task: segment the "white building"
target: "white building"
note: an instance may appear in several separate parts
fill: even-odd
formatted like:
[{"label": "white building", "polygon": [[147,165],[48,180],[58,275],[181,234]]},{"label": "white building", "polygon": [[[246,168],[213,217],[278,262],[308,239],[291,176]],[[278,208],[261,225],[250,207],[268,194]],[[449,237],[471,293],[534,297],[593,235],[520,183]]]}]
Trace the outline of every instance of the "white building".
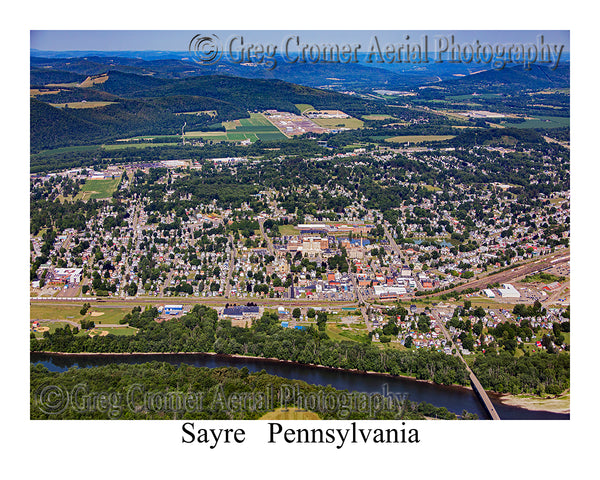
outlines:
[{"label": "white building", "polygon": [[521,295],[519,291],[511,284],[503,284],[503,288],[499,288],[498,291],[501,297],[504,298],[520,298]]}]

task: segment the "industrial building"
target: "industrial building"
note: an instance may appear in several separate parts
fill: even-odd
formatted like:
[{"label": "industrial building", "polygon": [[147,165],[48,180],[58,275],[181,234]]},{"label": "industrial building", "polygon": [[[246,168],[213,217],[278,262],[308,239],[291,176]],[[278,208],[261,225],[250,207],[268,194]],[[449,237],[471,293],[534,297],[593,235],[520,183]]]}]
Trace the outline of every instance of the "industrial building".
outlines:
[{"label": "industrial building", "polygon": [[498,288],[499,295],[503,298],[520,298],[521,296],[520,292],[511,284],[503,284],[503,288]]}]

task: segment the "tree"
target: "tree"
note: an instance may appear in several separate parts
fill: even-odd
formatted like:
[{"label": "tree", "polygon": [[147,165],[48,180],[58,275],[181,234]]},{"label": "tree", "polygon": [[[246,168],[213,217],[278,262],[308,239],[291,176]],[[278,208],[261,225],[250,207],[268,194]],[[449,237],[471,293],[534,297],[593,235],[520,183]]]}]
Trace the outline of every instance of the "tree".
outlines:
[{"label": "tree", "polygon": [[127,292],[128,296],[134,296],[137,294],[138,288],[136,283],[135,282],[131,282],[129,286],[127,288]]},{"label": "tree", "polygon": [[411,336],[407,336],[405,340],[404,345],[407,348],[411,348],[413,344],[413,340]]},{"label": "tree", "polygon": [[319,312],[317,315],[317,325],[319,330],[321,331],[325,331],[326,327],[327,317],[327,313],[325,312]]},{"label": "tree", "polygon": [[313,319],[314,319],[316,315],[316,310],[315,312],[314,308],[309,308],[307,314],[308,318]]},{"label": "tree", "polygon": [[300,308],[296,307],[297,308],[294,308],[292,312],[292,316],[296,319],[299,319],[301,315],[301,311]]}]

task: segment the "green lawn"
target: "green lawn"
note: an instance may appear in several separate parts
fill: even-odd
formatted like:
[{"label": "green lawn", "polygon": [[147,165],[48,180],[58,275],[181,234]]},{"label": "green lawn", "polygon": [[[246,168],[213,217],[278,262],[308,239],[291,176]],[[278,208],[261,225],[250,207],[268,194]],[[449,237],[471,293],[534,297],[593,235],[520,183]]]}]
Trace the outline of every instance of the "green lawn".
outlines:
[{"label": "green lawn", "polygon": [[288,225],[279,225],[278,228],[281,235],[290,236],[294,235],[298,235],[300,231],[293,225]]},{"label": "green lawn", "polygon": [[354,341],[364,343],[370,342],[367,333],[366,326],[362,325],[362,327],[357,325],[351,325],[353,326],[332,323],[328,322],[326,329],[326,333],[332,340],[339,341]]}]

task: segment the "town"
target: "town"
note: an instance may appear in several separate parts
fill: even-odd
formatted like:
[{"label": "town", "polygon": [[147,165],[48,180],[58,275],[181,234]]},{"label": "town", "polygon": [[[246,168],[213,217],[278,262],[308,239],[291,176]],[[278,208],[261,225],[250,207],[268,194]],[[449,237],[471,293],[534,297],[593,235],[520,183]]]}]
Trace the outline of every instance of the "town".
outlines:
[{"label": "town", "polygon": [[[515,149],[486,147],[462,151],[426,149],[400,154],[389,149],[309,158],[291,168],[286,183],[273,187],[276,170],[291,167],[285,156],[274,162],[242,157],[113,165],[101,170],[78,168],[42,175],[32,174],[31,292],[32,306],[51,301],[80,302],[94,301],[155,304],[165,319],[189,310],[194,303],[206,301],[237,326],[248,327],[268,309],[276,311],[283,327],[304,328],[317,323],[317,313],[324,312],[332,326],[326,329],[333,337],[341,335],[398,345],[402,348],[433,348],[451,355],[459,348],[463,355],[496,343],[490,332],[506,321],[520,328],[521,315],[512,314],[516,304],[541,306],[527,333],[514,339],[523,349],[568,349],[568,343],[541,345],[543,334],[536,336],[530,328],[550,332],[554,323],[568,322],[569,288],[569,191],[551,188],[535,197],[521,194],[519,186],[496,182],[485,189],[464,186],[443,174],[460,165],[467,169],[474,158],[486,157],[492,166],[516,155]],[[564,176],[564,161],[532,150],[518,153],[535,159],[545,170],[529,174],[531,183],[559,184]],[[201,187],[228,189],[227,178],[246,178],[248,191],[226,191],[209,200]],[[462,298],[479,306],[465,312],[456,308]],[[405,200],[393,205],[380,184]],[[34,206],[39,197],[52,206],[38,212]],[[398,304],[406,307],[405,315],[389,316]],[[325,168],[335,173],[310,183]],[[62,229],[47,228],[51,225],[64,225]],[[169,304],[181,307],[169,312]]]}]

